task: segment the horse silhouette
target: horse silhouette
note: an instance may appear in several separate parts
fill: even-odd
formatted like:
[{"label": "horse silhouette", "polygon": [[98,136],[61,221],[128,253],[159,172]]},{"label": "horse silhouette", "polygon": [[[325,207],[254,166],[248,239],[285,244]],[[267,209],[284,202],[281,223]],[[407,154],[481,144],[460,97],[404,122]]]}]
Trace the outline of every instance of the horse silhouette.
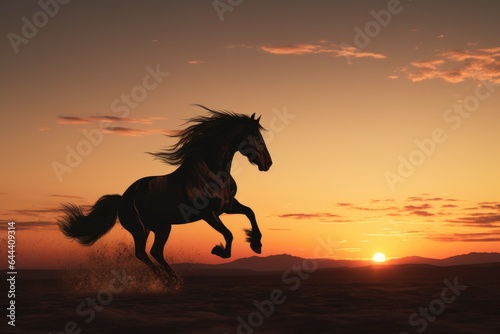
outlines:
[{"label": "horse silhouette", "polygon": [[[261,234],[253,210],[239,202],[235,197],[237,186],[230,172],[234,154],[238,152],[247,157],[250,163],[257,165],[260,171],[267,171],[273,163],[260,131],[264,129],[260,124],[260,117],[256,119],[254,114],[250,116],[224,111],[217,111],[198,105],[208,111],[208,115],[189,119],[187,127],[171,137],[178,138],[177,143],[157,153],[150,153],[165,163],[179,166],[176,170],[169,174],[161,176],[147,176],[136,181],[122,194],[104,195],[95,203],[88,214],[84,214],[81,208],[71,203],[63,205],[64,216],[58,220],[59,229],[68,237],[88,246],[93,244],[113,227],[118,217],[122,226],[133,235],[136,257],[149,266],[164,284],[168,285],[170,280],[180,282],[179,278],[164,258],[164,247],[174,224],[184,224],[203,220],[224,236],[225,244],[216,245],[211,253],[226,259],[231,256],[232,234],[219,217],[222,213],[246,215],[251,224],[251,230],[245,229],[247,240],[254,252],[261,254]],[[155,236],[150,253],[160,266],[155,265],[146,253],[146,241],[151,230]]]}]

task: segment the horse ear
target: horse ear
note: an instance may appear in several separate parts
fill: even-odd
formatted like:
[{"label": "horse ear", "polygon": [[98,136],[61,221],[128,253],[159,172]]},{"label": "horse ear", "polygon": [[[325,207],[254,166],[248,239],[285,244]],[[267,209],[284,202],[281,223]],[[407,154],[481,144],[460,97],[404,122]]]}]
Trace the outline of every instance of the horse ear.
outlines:
[{"label": "horse ear", "polygon": [[255,114],[254,112],[251,116],[252,121],[254,118],[255,120]]},{"label": "horse ear", "polygon": [[260,121],[262,115],[260,115],[257,119],[256,118],[257,122],[261,122]]}]

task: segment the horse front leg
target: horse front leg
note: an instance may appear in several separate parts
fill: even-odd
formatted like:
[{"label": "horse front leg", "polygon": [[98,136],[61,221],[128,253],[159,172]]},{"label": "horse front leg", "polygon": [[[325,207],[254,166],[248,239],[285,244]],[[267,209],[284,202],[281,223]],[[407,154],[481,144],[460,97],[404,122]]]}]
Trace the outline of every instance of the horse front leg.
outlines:
[{"label": "horse front leg", "polygon": [[231,257],[231,249],[233,237],[232,233],[227,228],[220,219],[215,213],[211,213],[209,216],[204,218],[207,223],[217,231],[223,235],[226,243],[225,247],[223,244],[217,245],[213,248],[211,253],[218,256],[222,258],[227,258]]},{"label": "horse front leg", "polygon": [[250,247],[255,253],[260,254],[262,250],[262,246],[261,239],[262,235],[260,231],[256,220],[255,215],[252,209],[242,204],[234,198],[231,205],[225,212],[229,214],[244,214],[249,220],[251,224],[252,230],[244,229],[247,236],[246,241],[250,243]]}]

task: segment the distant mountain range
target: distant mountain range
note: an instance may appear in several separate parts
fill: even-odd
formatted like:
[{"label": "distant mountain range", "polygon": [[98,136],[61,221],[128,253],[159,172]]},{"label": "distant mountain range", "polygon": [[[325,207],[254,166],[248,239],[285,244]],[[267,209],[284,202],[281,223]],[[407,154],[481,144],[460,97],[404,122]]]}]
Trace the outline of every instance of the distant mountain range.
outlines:
[{"label": "distant mountain range", "polygon": [[500,253],[487,253],[473,252],[471,253],[454,256],[442,259],[438,259],[426,258],[416,256],[406,257],[394,259],[387,261],[388,264],[427,264],[439,266],[469,265],[472,264],[500,263]]},{"label": "distant mountain range", "polygon": [[454,256],[443,259],[436,259],[413,256],[394,259],[389,260],[382,264],[376,264],[372,261],[352,260],[314,259],[306,259],[287,254],[275,255],[263,257],[255,256],[247,258],[242,258],[228,263],[211,265],[210,264],[182,263],[172,265],[177,269],[186,272],[201,270],[219,270],[223,269],[228,270],[271,271],[283,271],[291,269],[294,266],[301,266],[309,261],[317,261],[318,269],[337,268],[357,268],[372,265],[397,265],[420,264],[439,266],[469,265],[491,263],[500,263],[500,253],[484,253],[472,252],[472,253]]}]

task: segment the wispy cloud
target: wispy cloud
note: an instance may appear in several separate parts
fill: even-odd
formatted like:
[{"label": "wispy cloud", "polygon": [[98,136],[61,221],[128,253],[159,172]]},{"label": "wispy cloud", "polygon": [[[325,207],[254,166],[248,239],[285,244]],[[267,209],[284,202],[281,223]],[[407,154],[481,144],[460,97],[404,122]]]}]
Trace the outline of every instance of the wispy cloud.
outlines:
[{"label": "wispy cloud", "polygon": [[413,215],[425,217],[434,216],[434,214],[427,211],[421,210],[417,210],[409,212]]},{"label": "wispy cloud", "polygon": [[452,223],[457,223],[465,226],[480,227],[500,227],[500,213],[473,213],[466,216],[455,219],[447,220]]},{"label": "wispy cloud", "polygon": [[438,201],[442,201],[455,202],[459,200],[453,198],[433,197],[428,194],[421,194],[417,196],[412,196],[407,198],[406,201],[413,202],[411,201],[423,202],[421,201],[429,202]]},{"label": "wispy cloud", "polygon": [[295,55],[299,56],[306,55],[311,55],[324,54],[339,58],[344,57],[348,59],[353,58],[359,59],[360,58],[385,59],[387,56],[378,53],[363,51],[351,46],[344,46],[333,43],[330,43],[326,41],[321,41],[317,43],[301,43],[295,44],[273,45],[269,45],[253,46],[245,44],[240,44],[227,46],[227,48],[235,48],[258,49],[264,52],[275,55]]},{"label": "wispy cloud", "polygon": [[162,120],[165,118],[158,117],[136,118],[129,118],[113,116],[109,116],[103,115],[105,116],[92,116],[88,117],[68,116],[57,116],[57,124],[88,124],[102,122],[122,122],[129,123],[148,124],[152,124],[156,120]]},{"label": "wispy cloud", "polygon": [[427,203],[422,203],[424,204],[416,205],[406,205],[401,209],[408,211],[412,211],[424,209],[429,209],[433,206]]},{"label": "wispy cloud", "polygon": [[465,50],[461,49],[455,50],[450,50],[438,53],[433,59],[412,62],[401,70],[411,81],[416,82],[425,80],[438,78],[451,83],[458,83],[470,79],[488,81],[495,83],[500,83],[500,47],[494,47],[492,48],[484,48]]},{"label": "wispy cloud", "polygon": [[83,197],[74,195],[70,195],[56,194],[52,194],[48,196],[52,197],[61,198],[65,198],[76,199],[83,200]]},{"label": "wispy cloud", "polygon": [[436,241],[447,242],[496,242],[500,241],[500,230],[487,233],[454,233],[445,235],[429,236],[428,239]]},{"label": "wispy cloud", "polygon": [[353,206],[352,208],[356,210],[365,211],[381,211],[396,210],[399,208],[395,206],[383,207],[378,207],[360,206]]},{"label": "wispy cloud", "polygon": [[99,123],[102,122],[106,122],[104,126],[99,125],[103,133],[117,134],[118,135],[134,137],[153,134],[160,134],[169,135],[175,133],[174,131],[160,129],[138,128],[131,128],[131,127],[112,125],[116,123],[139,124],[144,125],[150,125],[159,120],[163,120],[166,118],[160,117],[131,118],[112,116],[105,116],[92,116],[88,117],[68,116],[58,116],[57,123],[65,125],[70,124],[74,125]]},{"label": "wispy cloud", "polygon": [[[0,212],[0,220],[5,221],[15,221],[16,225],[16,230],[27,230],[41,228],[56,228],[56,217],[61,214],[61,207],[43,207],[41,208],[31,207],[24,209],[11,209]],[[1,224],[0,228],[6,228],[6,224]]]},{"label": "wispy cloud", "polygon": [[174,133],[175,133],[175,131],[156,129],[140,129],[124,127],[117,127],[111,126],[104,129],[103,130],[104,133],[118,134],[118,135],[135,137],[140,136],[152,134],[159,134],[170,135]]},{"label": "wispy cloud", "polygon": [[393,199],[371,199],[370,203],[377,203],[384,202],[389,203],[393,203],[396,201]]},{"label": "wispy cloud", "polygon": [[[18,209],[2,210],[0,213],[0,221],[15,221],[16,225],[16,230],[26,230],[42,228],[57,228],[57,218],[63,215],[62,205],[56,204],[55,206],[47,207],[37,207],[33,206],[28,208]],[[73,199],[83,200],[83,198],[79,196],[60,194],[50,194],[49,197],[56,198],[65,198],[70,200]],[[79,205],[84,212],[90,211],[91,205],[86,204],[84,205]]]},{"label": "wispy cloud", "polygon": [[61,212],[61,208],[44,208],[40,209],[22,209],[6,210],[4,214],[12,216],[13,215],[17,215],[30,216],[37,217],[41,215],[42,214],[58,214]]},{"label": "wispy cloud", "polygon": [[306,219],[321,218],[340,218],[340,216],[336,214],[328,213],[288,213],[284,214],[276,215],[280,218],[288,218],[300,220]]},{"label": "wispy cloud", "polygon": [[[30,230],[45,229],[43,230],[50,229],[57,229],[57,225],[55,221],[46,221],[42,220],[36,221],[32,220],[34,221],[16,221],[15,228],[16,226],[16,230]],[[5,230],[7,229],[7,225],[5,224],[0,224],[0,229],[4,229]]]},{"label": "wispy cloud", "polygon": [[313,220],[320,223],[347,223],[352,221],[347,219],[337,214],[325,212],[321,213],[288,213],[275,215],[280,218],[285,218],[299,220]]},{"label": "wispy cloud", "polygon": [[330,53],[331,50],[321,45],[307,44],[291,44],[293,45],[271,46],[260,46],[259,48],[263,51],[271,54],[278,55],[302,55],[309,54]]},{"label": "wispy cloud", "polygon": [[368,236],[387,237],[393,237],[405,239],[410,239],[423,238],[427,236],[427,234],[425,231],[405,230],[401,231],[399,230],[387,229],[385,230],[380,232],[370,233],[365,233],[364,235]]},{"label": "wispy cloud", "polygon": [[348,46],[343,46],[342,48],[341,46],[339,51],[335,50],[332,53],[337,57],[356,58],[365,58],[380,59],[384,59],[387,57],[381,54],[363,51],[354,47]]},{"label": "wispy cloud", "polygon": [[482,202],[478,203],[480,208],[485,209],[500,210],[500,202]]},{"label": "wispy cloud", "polygon": [[344,251],[350,253],[354,253],[361,252],[362,250],[361,248],[355,247],[346,247],[344,248],[337,248],[334,250],[339,251]]},{"label": "wispy cloud", "polygon": [[[452,241],[479,242],[489,242],[500,241],[500,202],[493,201],[471,202],[445,196],[433,196],[427,193],[423,193],[415,196],[410,196],[399,200],[389,199],[373,199],[365,203],[345,202],[334,202],[335,209],[330,212],[326,211],[309,213],[305,212],[279,214],[276,217],[321,223],[370,224],[377,223],[381,227],[380,231],[371,232],[364,235],[375,237],[394,237],[402,240],[419,239],[426,239],[445,242]],[[418,229],[411,228],[418,225]]]}]

